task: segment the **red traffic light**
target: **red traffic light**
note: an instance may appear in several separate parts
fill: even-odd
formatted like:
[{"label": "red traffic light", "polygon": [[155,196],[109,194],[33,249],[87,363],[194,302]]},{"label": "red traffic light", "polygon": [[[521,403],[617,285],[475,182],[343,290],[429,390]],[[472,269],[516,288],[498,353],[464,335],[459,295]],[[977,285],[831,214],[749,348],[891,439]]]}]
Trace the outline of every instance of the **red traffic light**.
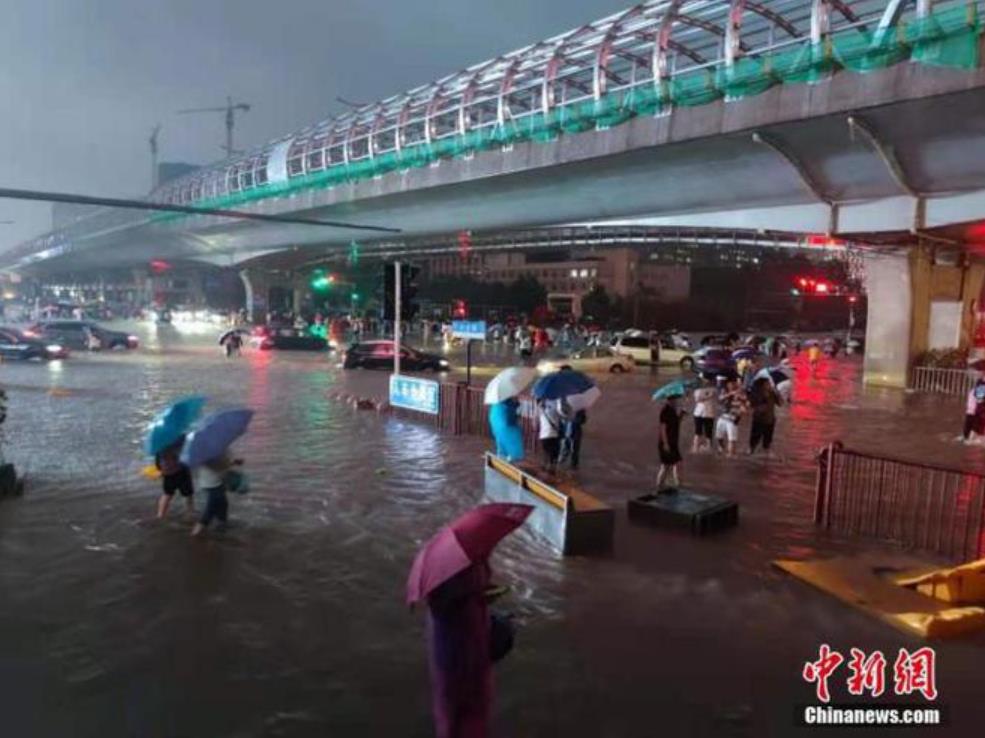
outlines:
[{"label": "red traffic light", "polygon": [[467,317],[468,312],[466,300],[457,299],[453,301],[452,311],[453,317],[461,319]]}]

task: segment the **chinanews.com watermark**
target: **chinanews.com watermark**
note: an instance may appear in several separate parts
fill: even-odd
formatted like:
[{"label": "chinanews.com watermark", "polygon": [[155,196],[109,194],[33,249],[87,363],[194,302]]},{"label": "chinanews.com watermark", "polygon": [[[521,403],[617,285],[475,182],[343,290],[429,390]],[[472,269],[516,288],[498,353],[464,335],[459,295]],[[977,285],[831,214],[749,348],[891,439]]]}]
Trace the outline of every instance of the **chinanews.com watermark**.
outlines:
[{"label": "chinanews.com watermark", "polygon": [[[891,663],[882,651],[876,650],[868,653],[853,646],[846,655],[833,649],[827,644],[821,644],[817,659],[804,664],[801,675],[804,681],[814,686],[816,703],[797,705],[794,720],[799,726],[816,727],[893,727],[942,726],[948,723],[947,707],[937,703],[938,695],[936,684],[936,651],[928,646],[912,650],[900,648]],[[833,689],[840,689],[839,684],[844,684],[844,695],[852,697],[868,697],[874,700],[891,694],[907,700],[893,703],[832,703]]]}]

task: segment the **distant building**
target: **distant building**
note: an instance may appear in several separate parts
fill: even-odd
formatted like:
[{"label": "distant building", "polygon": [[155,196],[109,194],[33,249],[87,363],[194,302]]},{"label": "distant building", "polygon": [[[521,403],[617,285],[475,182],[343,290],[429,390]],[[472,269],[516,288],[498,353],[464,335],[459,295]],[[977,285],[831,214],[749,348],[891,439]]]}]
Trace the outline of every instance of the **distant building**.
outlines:
[{"label": "distant building", "polygon": [[429,277],[468,276],[478,281],[510,283],[522,277],[535,277],[549,293],[584,296],[596,286],[603,288],[611,296],[627,298],[640,289],[663,301],[672,302],[686,300],[690,292],[690,269],[686,264],[676,263],[666,264],[648,260],[634,248],[615,248],[596,251],[512,252],[473,254],[465,257],[455,254],[432,257],[427,263]]}]

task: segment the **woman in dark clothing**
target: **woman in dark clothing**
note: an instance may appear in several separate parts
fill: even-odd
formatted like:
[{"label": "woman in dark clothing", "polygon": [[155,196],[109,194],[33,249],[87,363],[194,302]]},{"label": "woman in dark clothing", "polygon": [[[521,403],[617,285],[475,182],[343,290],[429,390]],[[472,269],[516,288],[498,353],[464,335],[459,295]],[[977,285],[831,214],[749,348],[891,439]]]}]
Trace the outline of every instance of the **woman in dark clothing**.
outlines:
[{"label": "woman in dark clothing", "polygon": [[490,615],[488,609],[488,592],[490,584],[489,562],[482,561],[471,566],[434,590],[428,597],[427,629],[432,690],[432,705],[437,738],[486,738],[493,694],[492,658],[490,651]]},{"label": "woman in dark clothing", "polygon": [[658,490],[661,489],[666,476],[670,474],[674,488],[680,485],[679,468],[682,458],[679,447],[680,423],[681,414],[678,409],[679,396],[668,397],[660,413],[659,420],[659,439],[658,450],[661,464],[657,476],[656,482]]},{"label": "woman in dark clothing", "polygon": [[750,433],[750,442],[749,453],[753,454],[761,441],[764,452],[770,453],[776,422],[775,408],[782,404],[782,400],[769,379],[762,377],[754,381],[750,395],[750,402],[752,409],[752,425]]}]

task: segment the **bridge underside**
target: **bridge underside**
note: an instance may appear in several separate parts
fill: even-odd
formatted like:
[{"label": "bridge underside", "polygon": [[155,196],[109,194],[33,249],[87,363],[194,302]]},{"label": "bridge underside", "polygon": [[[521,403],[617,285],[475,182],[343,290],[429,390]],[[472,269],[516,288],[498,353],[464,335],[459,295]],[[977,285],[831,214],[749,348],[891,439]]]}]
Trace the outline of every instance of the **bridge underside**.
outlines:
[{"label": "bridge underside", "polygon": [[[258,212],[291,214],[400,228],[408,239],[469,229],[479,231],[586,222],[627,222],[666,226],[763,229],[856,236],[897,244],[913,241],[915,233],[938,234],[963,242],[983,240],[981,222],[985,220],[985,73],[900,66],[861,77],[840,75],[819,85],[781,86],[753,99],[676,109],[666,116],[637,118],[611,129],[562,136],[552,142],[516,144],[512,149],[481,152],[469,159],[443,160],[428,168],[388,174],[371,180],[259,201],[245,208]],[[164,222],[143,221],[94,233],[66,234],[53,248],[19,262],[18,269],[39,274],[141,264],[155,258],[194,260],[219,265],[232,265],[294,248],[321,255],[354,239],[368,244],[365,232],[346,229],[237,221],[209,216],[184,216]],[[907,93],[914,98],[892,102]]]}]

